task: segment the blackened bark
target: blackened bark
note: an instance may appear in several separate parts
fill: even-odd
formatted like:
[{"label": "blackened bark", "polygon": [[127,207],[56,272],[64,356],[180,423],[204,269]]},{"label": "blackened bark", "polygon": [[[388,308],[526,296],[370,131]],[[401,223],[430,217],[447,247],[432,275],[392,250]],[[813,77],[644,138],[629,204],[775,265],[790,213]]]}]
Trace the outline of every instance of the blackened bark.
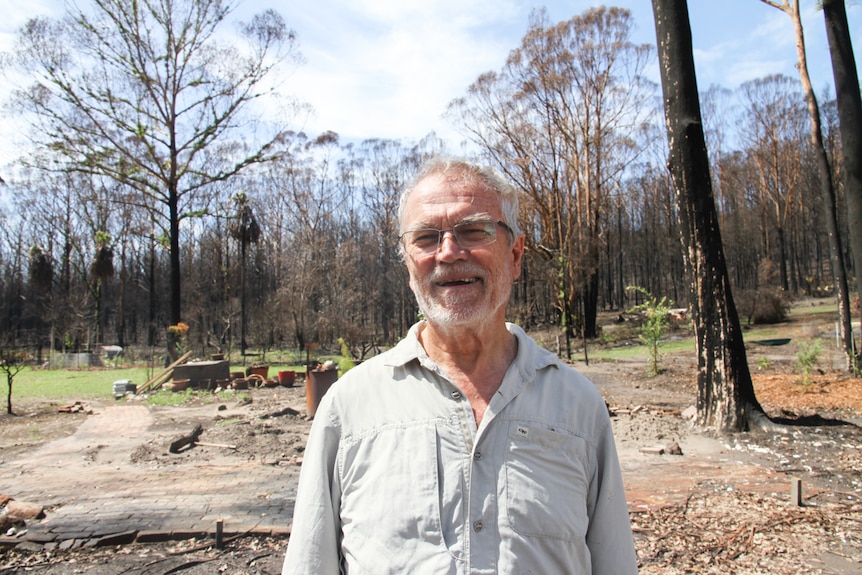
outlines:
[{"label": "blackened bark", "polygon": [[697,343],[698,363],[697,386],[697,416],[699,424],[724,431],[741,431],[747,428],[747,416],[751,412],[763,413],[754,393],[738,316],[732,297],[710,178],[709,164],[702,124],[692,50],[691,34],[686,1],[677,0],[653,0],[661,78],[670,154],[669,167],[674,185],[681,222],[681,237],[691,288],[692,311]]},{"label": "blackened bark", "polygon": [[598,335],[597,325],[598,321],[598,311],[599,277],[598,271],[595,271],[589,275],[585,286],[584,305],[584,339],[595,339]]},{"label": "blackened bark", "polygon": [[[846,13],[844,0],[824,0],[822,4],[835,82],[840,131],[844,158],[844,179],[847,217],[856,282],[856,288],[860,301],[862,301],[862,282],[859,277],[862,273],[862,98]],[[855,360],[859,366],[859,355]]]}]

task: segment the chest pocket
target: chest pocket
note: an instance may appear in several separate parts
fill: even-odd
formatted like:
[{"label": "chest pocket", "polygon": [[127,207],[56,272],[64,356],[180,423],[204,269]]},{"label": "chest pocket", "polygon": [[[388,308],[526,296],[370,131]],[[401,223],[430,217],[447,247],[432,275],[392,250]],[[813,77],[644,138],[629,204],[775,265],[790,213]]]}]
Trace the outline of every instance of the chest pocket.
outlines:
[{"label": "chest pocket", "polygon": [[342,550],[350,564],[363,573],[409,573],[412,565],[423,564],[436,566],[429,572],[444,573],[451,559],[446,551],[440,520],[440,492],[442,479],[439,474],[438,457],[438,439],[434,422],[424,422],[413,425],[395,425],[377,429],[372,433],[346,440],[342,447],[341,480],[343,488],[341,503],[342,531]]},{"label": "chest pocket", "polygon": [[586,442],[582,438],[528,422],[510,421],[505,458],[505,483],[508,523],[514,531],[526,537],[539,537],[574,541],[583,540],[588,526],[587,501],[591,471]]}]

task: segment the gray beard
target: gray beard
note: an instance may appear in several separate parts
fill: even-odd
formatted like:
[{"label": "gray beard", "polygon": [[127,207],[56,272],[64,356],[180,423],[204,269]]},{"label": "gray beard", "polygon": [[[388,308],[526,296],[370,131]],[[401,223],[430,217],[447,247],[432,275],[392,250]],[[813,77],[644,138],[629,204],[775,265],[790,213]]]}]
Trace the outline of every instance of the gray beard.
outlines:
[{"label": "gray beard", "polygon": [[[486,297],[479,305],[469,306],[457,298],[437,297],[431,296],[433,285],[440,276],[436,273],[430,276],[422,286],[414,294],[419,308],[426,320],[433,324],[445,327],[478,326],[494,317],[499,307],[507,305],[509,294],[507,292],[500,302],[496,301],[497,293],[486,294],[491,298]],[[481,269],[475,274],[487,280]],[[474,272],[468,268],[468,272]]]}]

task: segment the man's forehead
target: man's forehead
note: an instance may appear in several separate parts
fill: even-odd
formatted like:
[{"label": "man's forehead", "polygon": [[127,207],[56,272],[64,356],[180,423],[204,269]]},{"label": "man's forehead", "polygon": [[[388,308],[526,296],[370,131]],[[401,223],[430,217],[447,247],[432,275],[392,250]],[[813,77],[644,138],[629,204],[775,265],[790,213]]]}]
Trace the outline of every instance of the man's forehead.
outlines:
[{"label": "man's forehead", "polygon": [[474,179],[467,179],[451,174],[432,174],[425,178],[417,184],[408,201],[415,199],[422,203],[433,203],[437,202],[489,200],[499,199],[497,195],[480,180]]}]

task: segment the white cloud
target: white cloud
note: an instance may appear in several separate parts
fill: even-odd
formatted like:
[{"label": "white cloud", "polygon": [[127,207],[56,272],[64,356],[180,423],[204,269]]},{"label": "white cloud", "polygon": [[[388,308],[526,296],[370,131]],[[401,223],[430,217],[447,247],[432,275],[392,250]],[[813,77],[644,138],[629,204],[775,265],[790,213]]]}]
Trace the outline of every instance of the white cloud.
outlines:
[{"label": "white cloud", "polygon": [[514,4],[502,2],[478,2],[466,4],[462,1],[444,0],[437,2],[380,2],[368,0],[336,12],[323,38],[313,35],[320,32],[313,23],[309,24],[311,34],[305,35],[301,26],[309,21],[305,18],[297,28],[307,62],[292,79],[298,93],[318,110],[318,119],[310,125],[318,130],[331,129],[348,138],[381,137],[408,137],[418,139],[430,131],[445,127],[440,117],[449,101],[463,93],[480,72],[499,67],[512,45],[493,33],[493,27],[501,25],[510,26],[519,14]]},{"label": "white cloud", "polygon": [[[451,99],[464,95],[469,85],[483,72],[499,69],[526,32],[530,11],[545,6],[552,22],[570,18],[604,2],[581,0],[318,0],[314,2],[283,2],[276,6],[290,27],[296,30],[306,64],[284,72],[283,90],[313,105],[318,114],[299,127],[313,136],[326,129],[338,132],[343,139],[358,140],[374,137],[417,140],[433,130],[452,138],[455,132],[441,116]],[[755,0],[710,1],[689,0],[699,85],[704,89],[714,83],[733,89],[742,82],[775,72],[796,75],[792,25],[788,16]],[[62,12],[63,0],[0,0],[0,50],[9,50],[16,30],[31,16],[47,14],[57,16]],[[826,47],[822,13],[809,5],[804,15],[812,74],[817,90],[832,79]],[[630,8],[635,24],[633,42],[655,44],[651,5],[647,0],[617,0],[611,4]],[[847,5],[857,51],[862,44],[862,6]],[[246,20],[255,12],[270,7],[256,0],[246,0],[237,7],[236,17]],[[0,122],[0,141],[5,141],[9,122]],[[89,0],[78,0],[83,7]]]}]

